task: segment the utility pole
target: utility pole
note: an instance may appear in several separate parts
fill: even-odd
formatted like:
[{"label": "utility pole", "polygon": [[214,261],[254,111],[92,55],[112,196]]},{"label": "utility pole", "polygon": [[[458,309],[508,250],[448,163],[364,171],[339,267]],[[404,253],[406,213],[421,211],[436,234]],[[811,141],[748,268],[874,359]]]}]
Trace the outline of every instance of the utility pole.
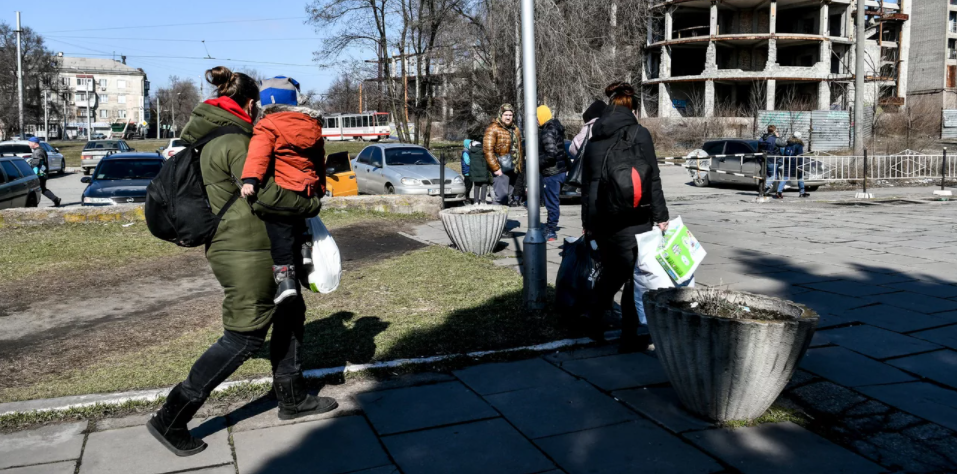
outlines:
[{"label": "utility pole", "polygon": [[177,130],[175,118],[175,99],[171,105],[171,117],[172,121],[171,125],[172,133],[172,137],[170,138],[176,138],[176,134]]},{"label": "utility pole", "polygon": [[50,138],[49,129],[48,104],[48,95],[47,91],[43,91],[44,116],[44,139],[49,142]]},{"label": "utility pole", "polygon": [[161,118],[160,97],[158,89],[156,95],[156,113],[157,135],[157,139],[162,139],[161,132]]},{"label": "utility pole", "polygon": [[546,286],[545,239],[541,227],[539,206],[541,189],[540,184],[537,115],[537,89],[534,18],[534,0],[521,0],[521,28],[522,34],[525,113],[526,172],[528,192],[527,196],[528,230],[523,242],[524,266],[524,283],[523,288],[525,307],[529,310],[544,310]]},{"label": "utility pole", "polygon": [[857,0],[855,39],[855,91],[854,114],[854,146],[855,154],[859,156],[863,154],[863,99],[865,83],[864,57],[865,55],[865,0]]},{"label": "utility pole", "polygon": [[16,13],[17,24],[17,28],[16,32],[17,36],[17,68],[18,90],[18,116],[19,134],[21,139],[25,139],[24,122],[23,87],[23,79],[22,56],[21,39],[22,33],[20,13],[18,10]]},{"label": "utility pole", "polygon": [[93,120],[93,116],[94,112],[93,107],[93,99],[92,95],[95,91],[94,78],[90,77],[90,78],[85,79],[85,87],[87,90],[86,96],[87,98],[86,111],[87,109],[88,127],[87,132],[88,136],[88,140],[92,140]]},{"label": "utility pole", "polygon": [[360,81],[358,86],[359,92],[359,108],[358,113],[362,113],[363,109],[363,84],[361,80]]}]

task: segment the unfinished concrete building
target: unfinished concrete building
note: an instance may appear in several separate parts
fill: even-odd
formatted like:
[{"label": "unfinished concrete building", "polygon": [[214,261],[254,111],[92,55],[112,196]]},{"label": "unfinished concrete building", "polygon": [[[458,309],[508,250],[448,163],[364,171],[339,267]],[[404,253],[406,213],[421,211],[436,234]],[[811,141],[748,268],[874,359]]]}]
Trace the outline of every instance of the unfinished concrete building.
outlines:
[{"label": "unfinished concrete building", "polygon": [[908,95],[933,103],[934,108],[957,109],[957,0],[919,0],[914,7],[912,24],[913,38],[909,58],[913,79],[908,85]]},{"label": "unfinished concrete building", "polygon": [[[854,48],[856,0],[664,0],[652,6],[643,71],[643,115],[663,117],[694,116],[752,116],[759,110],[847,110],[853,102],[855,52]],[[909,0],[897,0],[904,3],[885,3],[878,0],[867,0],[867,42],[865,104],[883,101],[886,105],[901,106],[906,96],[907,69],[905,61],[909,34]]]}]

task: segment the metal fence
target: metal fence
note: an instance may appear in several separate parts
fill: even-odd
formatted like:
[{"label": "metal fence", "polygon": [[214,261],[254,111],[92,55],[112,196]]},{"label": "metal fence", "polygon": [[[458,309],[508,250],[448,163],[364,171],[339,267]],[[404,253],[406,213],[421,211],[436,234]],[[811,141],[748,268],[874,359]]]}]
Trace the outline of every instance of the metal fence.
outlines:
[{"label": "metal fence", "polygon": [[[825,152],[848,149],[853,146],[852,112],[842,111],[821,110],[819,111],[759,111],[756,120],[756,130],[762,132],[770,125],[775,125],[781,137],[788,137],[799,131],[805,138],[808,151]],[[872,108],[866,108],[864,112],[863,135],[864,139],[870,138],[873,132],[873,124],[874,112]]]},{"label": "metal fence", "polygon": [[942,114],[942,118],[941,139],[957,139],[957,110],[943,110]]},{"label": "metal fence", "polygon": [[696,180],[706,176],[729,175],[756,182],[768,180],[803,180],[810,186],[817,186],[829,183],[860,183],[866,189],[867,183],[894,182],[898,184],[939,184],[943,186],[945,181],[957,178],[957,160],[947,156],[946,150],[943,154],[929,155],[906,151],[895,155],[836,156],[824,154],[797,156],[764,156],[760,154],[738,155],[719,155],[687,159],[684,165]]}]

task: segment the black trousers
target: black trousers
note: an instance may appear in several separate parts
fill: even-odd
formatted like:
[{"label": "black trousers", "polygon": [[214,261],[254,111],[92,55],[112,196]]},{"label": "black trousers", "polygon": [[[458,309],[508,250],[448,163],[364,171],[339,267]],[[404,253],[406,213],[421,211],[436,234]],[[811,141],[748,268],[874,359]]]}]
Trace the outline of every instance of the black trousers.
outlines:
[{"label": "black trousers", "polygon": [[[269,326],[250,332],[240,332],[225,330],[224,335],[215,343],[195,362],[181,387],[192,402],[204,402],[212,391],[232,374],[264,345]],[[303,342],[305,315],[305,304],[302,298],[298,297],[277,307],[272,322],[273,330],[269,350],[274,379],[280,379],[300,376],[301,372],[300,348]]]},{"label": "black trousers", "polygon": [[464,176],[465,190],[465,194],[466,200],[468,200],[471,193],[471,191],[473,187],[473,183],[469,176],[465,175],[467,176]]},{"label": "black trousers", "polygon": [[301,218],[266,216],[262,216],[270,242],[271,255],[274,265],[296,265],[301,260],[301,248],[305,240],[304,234],[306,230],[305,219]]},{"label": "black trousers", "polygon": [[51,191],[47,189],[46,185],[47,179],[46,177],[39,177],[40,184],[41,190],[43,195],[52,201],[56,202],[59,198]]},{"label": "black trousers", "polygon": [[634,273],[637,260],[637,243],[634,234],[623,235],[615,234],[611,236],[595,238],[601,261],[601,272],[595,287],[592,317],[600,321],[605,311],[612,308],[615,294],[621,289],[622,293],[621,303],[622,311],[622,337],[636,336],[639,323],[638,315],[634,293]]}]

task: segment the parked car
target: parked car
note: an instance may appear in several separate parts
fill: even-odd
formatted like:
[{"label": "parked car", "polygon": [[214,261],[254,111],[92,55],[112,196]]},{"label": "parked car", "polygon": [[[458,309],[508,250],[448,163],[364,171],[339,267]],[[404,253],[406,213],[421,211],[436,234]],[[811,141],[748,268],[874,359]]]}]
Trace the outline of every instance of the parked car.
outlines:
[{"label": "parked car", "polygon": [[29,164],[22,158],[18,156],[0,156],[0,209],[20,207],[37,207],[40,201],[41,191],[39,179]]},{"label": "parked car", "polygon": [[91,140],[103,140],[108,138],[105,134],[101,133],[93,133],[91,136]]},{"label": "parked car", "polygon": [[[0,143],[0,156],[18,156],[29,161],[32,155],[32,151],[28,141],[6,141]],[[56,173],[61,174],[65,172],[65,160],[63,156],[57,148],[53,147],[46,142],[40,142],[40,146],[47,152],[48,158],[48,174]]]},{"label": "parked car", "polygon": [[97,206],[146,202],[146,189],[151,180],[158,174],[165,160],[153,153],[120,153],[102,157],[92,176],[81,178],[81,182],[89,184],[82,194],[82,205],[87,206]]},{"label": "parked car", "polygon": [[85,175],[89,175],[92,170],[97,166],[101,158],[117,153],[135,152],[136,150],[132,148],[123,140],[93,140],[87,142],[81,153],[81,166]]},{"label": "parked car", "polygon": [[170,158],[180,151],[184,149],[186,145],[186,141],[177,137],[176,139],[171,139],[168,144],[164,147],[158,149],[157,151],[163,158],[168,159]]},{"label": "parked car", "polygon": [[[426,148],[416,145],[388,143],[390,144],[374,144],[363,149],[352,163],[357,176],[358,192],[364,194],[398,194],[440,196],[439,161]],[[445,201],[465,201],[464,179],[458,172],[446,167],[445,174]]]},{"label": "parked car", "polygon": [[340,152],[328,155],[325,162],[326,170],[326,196],[330,197],[353,196],[358,195],[358,189],[357,178],[352,166],[348,152]]},{"label": "parked car", "polygon": [[[767,175],[763,156],[755,156],[759,149],[759,140],[731,138],[729,139],[717,139],[708,141],[699,149],[693,151],[686,156],[686,166],[696,186],[705,187],[715,184],[738,184],[755,186],[756,180],[752,177]],[[828,167],[820,161],[805,157],[802,167],[807,192],[813,192],[826,183],[823,179]],[[786,183],[788,187],[795,188],[799,185],[795,176]]]},{"label": "parked car", "polygon": [[27,133],[23,135],[24,136],[18,135],[14,136],[10,139],[16,141],[27,140],[31,138],[35,137],[35,135],[30,133]]}]

